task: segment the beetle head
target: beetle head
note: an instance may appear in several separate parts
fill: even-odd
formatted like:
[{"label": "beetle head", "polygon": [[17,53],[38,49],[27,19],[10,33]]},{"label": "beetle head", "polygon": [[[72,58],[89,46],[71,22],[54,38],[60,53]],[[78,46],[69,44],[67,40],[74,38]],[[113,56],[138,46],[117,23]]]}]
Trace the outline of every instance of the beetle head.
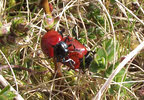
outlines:
[{"label": "beetle head", "polygon": [[54,46],[54,56],[57,57],[57,60],[60,61],[68,55],[68,45],[64,42],[62,41],[60,42]]}]

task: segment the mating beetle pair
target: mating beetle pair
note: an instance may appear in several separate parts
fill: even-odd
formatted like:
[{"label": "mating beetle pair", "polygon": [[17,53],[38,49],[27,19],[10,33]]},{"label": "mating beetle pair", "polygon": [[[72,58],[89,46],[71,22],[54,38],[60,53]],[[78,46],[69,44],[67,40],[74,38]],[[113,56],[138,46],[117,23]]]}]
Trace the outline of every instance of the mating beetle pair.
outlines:
[{"label": "mating beetle pair", "polygon": [[41,42],[41,46],[43,53],[47,55],[47,56],[51,58],[56,57],[58,62],[60,62],[68,66],[73,69],[78,69],[82,68],[81,69],[89,67],[90,64],[93,59],[87,50],[85,46],[80,43],[80,42],[75,39],[72,39],[74,38],[67,36],[68,37],[63,37],[56,31],[52,30],[50,31],[49,31],[42,37]]}]

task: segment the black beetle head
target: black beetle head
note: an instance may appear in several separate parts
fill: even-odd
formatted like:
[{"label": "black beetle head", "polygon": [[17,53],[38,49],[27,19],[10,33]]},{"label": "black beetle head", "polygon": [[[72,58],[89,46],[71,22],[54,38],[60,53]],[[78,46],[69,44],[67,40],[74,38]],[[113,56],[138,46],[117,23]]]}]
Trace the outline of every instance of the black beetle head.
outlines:
[{"label": "black beetle head", "polygon": [[60,42],[54,46],[54,56],[58,59],[56,60],[60,61],[68,55],[68,45],[64,42],[62,41]]}]

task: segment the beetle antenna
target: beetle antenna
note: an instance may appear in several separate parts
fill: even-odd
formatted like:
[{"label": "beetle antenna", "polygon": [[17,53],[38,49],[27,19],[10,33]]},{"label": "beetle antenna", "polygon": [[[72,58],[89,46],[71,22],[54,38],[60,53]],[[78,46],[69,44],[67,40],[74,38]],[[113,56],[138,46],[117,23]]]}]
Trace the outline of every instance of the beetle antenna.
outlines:
[{"label": "beetle antenna", "polygon": [[74,47],[74,50],[76,50],[76,48],[73,44],[72,46]]},{"label": "beetle antenna", "polygon": [[62,29],[59,31],[58,31],[63,38],[63,32],[64,34],[65,30],[64,28]]},{"label": "beetle antenna", "polygon": [[69,44],[68,47],[71,47],[72,45],[73,44]]},{"label": "beetle antenna", "polygon": [[76,40],[78,40],[78,35],[76,31],[77,30],[77,26],[76,23],[72,30],[72,34],[74,35]]},{"label": "beetle antenna", "polygon": [[65,38],[64,42],[69,41],[67,42],[71,41],[69,39],[69,35]]}]

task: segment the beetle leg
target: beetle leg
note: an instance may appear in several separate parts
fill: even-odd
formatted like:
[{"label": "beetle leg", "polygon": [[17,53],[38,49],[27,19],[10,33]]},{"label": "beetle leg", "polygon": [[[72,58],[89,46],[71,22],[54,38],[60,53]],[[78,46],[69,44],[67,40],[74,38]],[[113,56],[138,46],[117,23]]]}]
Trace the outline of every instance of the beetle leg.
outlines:
[{"label": "beetle leg", "polygon": [[76,48],[73,44],[69,44],[68,47],[73,46],[74,50],[76,50]]},{"label": "beetle leg", "polygon": [[78,35],[76,33],[77,27],[76,23],[72,30],[72,34],[74,34],[76,36],[75,39],[78,40]]},{"label": "beetle leg", "polygon": [[79,52],[81,51],[77,49],[76,49],[75,45],[71,44],[69,44],[68,47],[73,46],[74,50],[72,51],[68,51],[71,52],[76,52],[74,51]]},{"label": "beetle leg", "polygon": [[72,46],[74,47],[74,50],[76,50],[76,48],[73,44]]},{"label": "beetle leg", "polygon": [[75,52],[76,51],[81,51],[77,49],[76,49],[75,45],[71,44],[69,45],[73,46]]},{"label": "beetle leg", "polygon": [[63,30],[58,31],[61,35],[63,38],[63,33],[65,30],[66,29],[61,29]]},{"label": "beetle leg", "polygon": [[68,62],[70,65],[72,70],[73,69],[75,68],[73,64],[75,64],[75,60],[74,62],[73,60],[69,58],[70,59],[66,60],[65,59],[64,57],[63,62],[66,63]]},{"label": "beetle leg", "polygon": [[[73,46],[74,50],[72,51],[76,51],[79,52],[81,50],[76,49],[75,45],[71,44],[69,44],[68,47]],[[70,50],[69,52],[71,52]]]},{"label": "beetle leg", "polygon": [[69,44],[68,47],[72,46],[72,44]]},{"label": "beetle leg", "polygon": [[68,69],[69,72],[71,69],[75,70],[75,68],[71,62],[69,62],[70,66]]},{"label": "beetle leg", "polygon": [[69,63],[71,67],[71,69],[75,70],[74,69],[75,67],[74,66],[71,61],[70,63],[69,61]]},{"label": "beetle leg", "polygon": [[69,35],[65,38],[64,42],[65,42],[69,41],[68,42],[75,40],[73,39],[70,40],[69,37]]},{"label": "beetle leg", "polygon": [[69,42],[70,41],[69,36],[69,35],[65,38],[64,42],[68,41]]},{"label": "beetle leg", "polygon": [[72,68],[68,68],[68,71],[72,70],[70,69]]},{"label": "beetle leg", "polygon": [[69,60],[65,60],[65,62],[72,62],[74,65],[75,63],[76,62],[71,59],[67,59]]}]

